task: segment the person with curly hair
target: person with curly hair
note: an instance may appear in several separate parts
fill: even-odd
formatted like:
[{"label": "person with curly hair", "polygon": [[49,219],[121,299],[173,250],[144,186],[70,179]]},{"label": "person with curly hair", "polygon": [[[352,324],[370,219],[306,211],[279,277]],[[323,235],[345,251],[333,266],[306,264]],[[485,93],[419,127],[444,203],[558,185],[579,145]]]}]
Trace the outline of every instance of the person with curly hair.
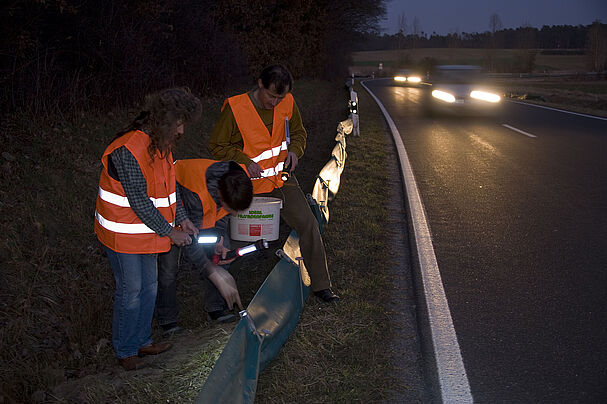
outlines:
[{"label": "person with curly hair", "polygon": [[153,343],[151,327],[157,292],[157,255],[170,250],[171,244],[182,246],[191,244],[191,237],[197,230],[184,211],[176,185],[173,155],[177,140],[184,134],[184,126],[195,122],[201,116],[201,101],[185,88],[170,88],[146,96],[143,110],[128,127],[117,135],[102,155],[102,168],[97,196],[94,227],[98,238],[104,246],[114,275],[115,283],[112,341],[115,353],[121,366],[128,371],[143,367],[144,363],[141,356],[158,354],[172,348],[170,343]]}]

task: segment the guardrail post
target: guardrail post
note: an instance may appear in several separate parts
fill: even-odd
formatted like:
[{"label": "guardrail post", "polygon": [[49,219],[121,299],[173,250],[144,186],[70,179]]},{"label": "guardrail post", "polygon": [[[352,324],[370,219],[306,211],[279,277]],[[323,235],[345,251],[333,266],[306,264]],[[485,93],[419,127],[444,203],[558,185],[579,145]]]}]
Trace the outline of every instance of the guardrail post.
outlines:
[{"label": "guardrail post", "polygon": [[350,86],[350,99],[349,101],[350,117],[352,120],[353,126],[353,130],[352,132],[354,136],[360,136],[359,125],[359,109],[358,98],[357,93],[353,89],[354,80],[352,80],[352,86]]}]

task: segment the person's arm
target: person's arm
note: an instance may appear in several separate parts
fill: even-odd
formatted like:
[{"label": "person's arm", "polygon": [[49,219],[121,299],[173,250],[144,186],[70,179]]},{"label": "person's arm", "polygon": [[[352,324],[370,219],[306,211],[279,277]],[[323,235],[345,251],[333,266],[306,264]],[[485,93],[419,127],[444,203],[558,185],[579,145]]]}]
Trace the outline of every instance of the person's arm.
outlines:
[{"label": "person's arm", "polygon": [[175,222],[180,224],[189,218],[183,206],[182,202],[181,193],[179,187],[176,187],[176,215]]},{"label": "person's arm", "polygon": [[302,118],[299,110],[297,105],[294,100],[292,117],[289,122],[290,134],[290,144],[288,148],[289,152],[294,152],[298,159],[301,159],[305,151],[306,145],[307,133],[303,125]]},{"label": "person's arm", "polygon": [[244,145],[242,137],[231,109],[228,102],[220,115],[210,135],[208,148],[210,153],[216,160],[233,160],[248,167],[253,161],[242,152]]},{"label": "person's arm", "polygon": [[173,228],[155,207],[147,194],[147,183],[136,159],[126,147],[122,146],[110,154],[110,156],[117,172],[119,180],[125,192],[131,208],[142,222],[148,227],[162,237],[169,236]]},{"label": "person's arm", "polygon": [[[197,243],[193,243],[185,248],[185,252],[192,263],[200,270],[202,275],[210,280],[218,290],[230,309],[236,304],[242,310],[242,306],[235,281],[228,271],[220,266],[215,264],[208,258],[207,251],[203,246]],[[183,204],[188,215],[196,226],[201,226],[203,217],[204,210],[200,198],[194,193],[185,188],[178,185],[181,189],[181,193],[183,200]],[[214,252],[218,252],[218,246],[215,246]],[[220,242],[224,242],[222,236]]]}]

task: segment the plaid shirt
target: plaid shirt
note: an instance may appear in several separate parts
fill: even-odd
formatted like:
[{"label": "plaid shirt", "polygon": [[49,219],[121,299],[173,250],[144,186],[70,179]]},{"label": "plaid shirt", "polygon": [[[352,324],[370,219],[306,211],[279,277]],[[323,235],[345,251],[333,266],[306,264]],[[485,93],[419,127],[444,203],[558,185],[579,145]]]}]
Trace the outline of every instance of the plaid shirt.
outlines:
[{"label": "plaid shirt", "polygon": [[[110,157],[118,175],[119,180],[123,187],[131,208],[142,222],[160,236],[168,236],[172,229],[172,227],[154,206],[147,193],[147,183],[136,159],[126,147],[122,146],[111,153]],[[177,202],[176,220],[177,225],[187,218],[186,213],[182,205],[180,193],[177,188],[176,193]]]}]

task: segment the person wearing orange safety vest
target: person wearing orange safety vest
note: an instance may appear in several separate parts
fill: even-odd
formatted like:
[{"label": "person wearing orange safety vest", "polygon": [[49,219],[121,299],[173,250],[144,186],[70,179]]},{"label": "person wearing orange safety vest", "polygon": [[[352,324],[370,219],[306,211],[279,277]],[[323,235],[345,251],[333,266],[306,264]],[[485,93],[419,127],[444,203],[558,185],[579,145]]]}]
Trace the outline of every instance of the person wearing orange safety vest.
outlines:
[{"label": "person wearing orange safety vest", "polygon": [[249,92],[228,98],[224,103],[220,116],[211,133],[209,141],[209,150],[214,158],[222,160],[233,160],[245,166],[252,180],[255,195],[279,198],[284,201],[280,216],[298,235],[300,248],[305,266],[311,278],[311,288],[315,295],[325,302],[333,302],[340,299],[331,289],[331,283],[326,260],[326,254],[316,219],[294,175],[290,175],[285,183],[281,178],[281,171],[294,171],[304,153],[307,135],[296,103],[291,93],[293,86],[293,80],[287,69],[280,65],[271,65],[264,69],[257,81],[257,85]]},{"label": "person wearing orange safety vest", "polygon": [[[183,133],[184,125],[199,119],[201,108],[201,102],[186,89],[176,88],[161,91],[147,96],[144,109],[128,128],[114,139],[102,154],[102,165],[95,211],[94,228],[99,241],[103,244],[113,271],[115,282],[112,340],[115,353],[121,366],[128,371],[143,367],[142,356],[158,354],[172,348],[170,343],[152,343],[151,327],[157,291],[157,255],[169,250],[172,244],[187,245],[191,243],[191,236],[196,230],[179,203],[180,198],[176,188],[175,173],[172,154],[176,141]],[[176,222],[180,224],[181,230],[175,227]]]},{"label": "person wearing orange safety vest", "polygon": [[[235,281],[227,269],[227,265],[234,260],[220,261],[217,265],[207,257],[212,254],[224,255],[229,251],[228,214],[247,209],[251,204],[253,193],[251,181],[244,168],[232,161],[217,161],[206,159],[186,159],[175,162],[177,185],[183,206],[190,220],[198,230],[199,235],[211,235],[219,238],[219,243],[205,248],[204,244],[194,243],[181,249],[188,259],[201,273],[204,283],[204,308],[211,320],[223,323],[238,320],[231,310],[236,306],[242,310],[242,306]],[[163,334],[169,336],[182,330],[177,324],[178,307],[176,282],[177,278],[180,249],[174,245],[170,251],[159,255],[158,260],[158,295],[156,305],[156,319],[163,330]]]}]

